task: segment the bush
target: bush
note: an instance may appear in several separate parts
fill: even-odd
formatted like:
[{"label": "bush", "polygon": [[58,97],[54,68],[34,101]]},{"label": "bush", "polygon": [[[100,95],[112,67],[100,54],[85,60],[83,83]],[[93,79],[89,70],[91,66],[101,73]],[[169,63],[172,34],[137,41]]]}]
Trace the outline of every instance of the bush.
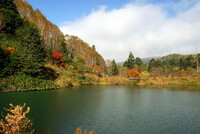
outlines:
[{"label": "bush", "polygon": [[0,125],[0,133],[6,133],[10,134],[19,133],[32,133],[35,131],[32,128],[33,123],[32,123],[30,119],[25,116],[29,113],[30,109],[30,106],[29,108],[28,106],[26,111],[23,111],[24,108],[26,104],[25,105],[25,102],[23,106],[19,105],[13,106],[14,105],[10,104],[10,109],[4,109],[9,112],[11,112],[6,114],[8,115],[6,115],[4,120],[2,119],[1,118]]},{"label": "bush", "polygon": [[[75,134],[83,134],[82,131],[82,130],[79,126],[79,129],[78,127],[74,133]],[[94,134],[94,131],[90,131],[89,134]],[[87,134],[87,130],[84,130],[84,134]]]}]

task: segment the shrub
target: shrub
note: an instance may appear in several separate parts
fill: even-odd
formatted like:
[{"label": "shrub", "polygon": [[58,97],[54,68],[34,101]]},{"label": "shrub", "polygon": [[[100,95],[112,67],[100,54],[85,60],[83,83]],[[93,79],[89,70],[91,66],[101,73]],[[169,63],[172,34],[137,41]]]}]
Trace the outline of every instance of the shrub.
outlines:
[{"label": "shrub", "polygon": [[146,71],[142,72],[141,74],[146,81],[150,76],[150,73]]},{"label": "shrub", "polygon": [[91,68],[95,69],[96,72],[97,70],[97,75],[100,76],[102,76],[102,73],[103,71],[100,66],[96,65],[97,66],[93,65],[90,65]]},{"label": "shrub", "polygon": [[10,104],[10,109],[4,109],[9,112],[11,112],[6,114],[8,115],[6,115],[4,120],[2,119],[1,118],[0,125],[0,133],[6,133],[10,134],[19,133],[32,133],[35,131],[32,129],[32,125],[33,125],[30,119],[25,116],[29,113],[30,109],[30,106],[29,108],[28,106],[26,111],[23,111],[24,108],[26,104],[25,105],[25,102],[23,106],[19,105],[13,106],[13,104]]},{"label": "shrub", "polygon": [[61,67],[62,68],[63,68],[67,65],[66,64],[63,60],[63,55],[58,53],[55,49],[52,56],[53,60],[53,63]]},{"label": "shrub", "polygon": [[[77,128],[75,132],[74,133],[74,134],[87,134],[87,130],[84,130],[84,133],[82,133],[82,131],[80,127],[78,128]],[[94,131],[90,131],[89,134],[94,134]]]},{"label": "shrub", "polygon": [[129,70],[125,75],[126,77],[131,78],[141,78],[142,77],[141,73],[133,69],[129,69]]}]

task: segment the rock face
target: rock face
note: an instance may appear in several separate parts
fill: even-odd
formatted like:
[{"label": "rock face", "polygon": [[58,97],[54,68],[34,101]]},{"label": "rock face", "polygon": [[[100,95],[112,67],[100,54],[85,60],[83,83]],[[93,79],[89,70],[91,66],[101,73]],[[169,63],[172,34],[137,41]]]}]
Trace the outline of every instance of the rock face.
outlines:
[{"label": "rock face", "polygon": [[80,58],[84,59],[85,62],[87,66],[94,65],[100,65],[101,68],[105,71],[106,71],[106,65],[105,61],[102,56],[86,43],[77,37],[75,36],[70,36],[68,35],[64,36],[63,34],[57,26],[53,24],[48,20],[46,18],[39,10],[40,9],[33,10],[32,6],[25,1],[21,0],[14,0],[15,3],[22,18],[26,18],[30,20],[32,22],[36,24],[40,31],[40,35],[41,35],[43,41],[46,48],[50,48],[53,50],[57,50],[61,49],[61,44],[63,40],[64,37],[66,42],[68,51],[69,51],[69,55],[72,59],[76,59]]}]

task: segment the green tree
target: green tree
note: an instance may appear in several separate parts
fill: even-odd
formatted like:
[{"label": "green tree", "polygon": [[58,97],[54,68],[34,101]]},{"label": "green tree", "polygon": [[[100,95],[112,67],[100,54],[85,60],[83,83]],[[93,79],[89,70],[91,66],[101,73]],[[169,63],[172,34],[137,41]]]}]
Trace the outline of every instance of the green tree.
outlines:
[{"label": "green tree", "polygon": [[178,67],[179,66],[179,62],[178,58],[173,58],[169,60],[169,64],[170,68]]},{"label": "green tree", "polygon": [[180,71],[182,69],[186,70],[187,69],[187,65],[185,61],[185,58],[183,57],[181,57],[179,61],[180,65]]},{"label": "green tree", "polygon": [[136,65],[139,65],[140,66],[144,64],[141,58],[137,57],[136,58]]},{"label": "green tree", "polygon": [[14,0],[0,0],[0,9],[12,10],[14,13],[19,14],[17,7],[14,2]]},{"label": "green tree", "polygon": [[154,67],[154,65],[155,59],[151,59],[148,66],[148,71],[151,72]]},{"label": "green tree", "polygon": [[12,1],[14,0],[0,0],[0,12],[2,12],[4,18],[3,22],[4,20],[4,26],[1,30],[6,32],[9,33],[14,34],[16,29],[20,26],[22,25],[23,21],[21,18],[16,6],[14,2]]},{"label": "green tree", "polygon": [[118,75],[119,71],[116,63],[114,59],[113,58],[112,65],[112,75]]},{"label": "green tree", "polygon": [[131,51],[129,54],[129,56],[127,60],[126,60],[123,66],[126,67],[130,68],[129,69],[133,68],[136,62],[135,63],[135,59]]},{"label": "green tree", "polygon": [[92,49],[93,47],[93,50],[96,50],[96,47],[93,43]]},{"label": "green tree", "polygon": [[20,63],[22,67],[22,71],[28,74],[34,75],[41,71],[41,67],[44,66],[45,62],[46,52],[44,48],[43,43],[40,38],[39,32],[37,27],[33,24],[28,22],[29,21],[25,21],[23,27],[21,27],[17,30],[16,34],[18,39],[20,43],[21,50],[19,49],[18,55],[20,58]]}]

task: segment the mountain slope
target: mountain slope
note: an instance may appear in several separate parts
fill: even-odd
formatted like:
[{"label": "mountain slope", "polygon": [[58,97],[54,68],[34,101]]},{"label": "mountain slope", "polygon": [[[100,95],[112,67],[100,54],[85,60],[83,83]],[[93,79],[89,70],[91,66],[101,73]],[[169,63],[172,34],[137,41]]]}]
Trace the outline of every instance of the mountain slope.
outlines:
[{"label": "mountain slope", "polygon": [[99,64],[103,70],[106,71],[106,65],[105,61],[102,56],[98,53],[86,43],[79,39],[78,37],[74,36],[70,36],[66,35],[65,37],[58,27],[50,22],[50,21],[46,19],[44,15],[38,10],[40,9],[33,10],[32,6],[25,1],[19,0],[14,0],[14,1],[16,4],[20,14],[22,18],[26,18],[30,19],[30,21],[36,24],[39,29],[42,39],[46,48],[51,48],[52,50],[56,50],[58,51],[62,49],[61,43],[62,45],[64,40],[65,43],[66,41],[67,46],[66,46],[69,52],[68,56],[69,55],[72,59],[77,59],[81,57],[85,62],[87,66]]},{"label": "mountain slope", "polygon": [[61,39],[63,36],[63,34],[57,26],[53,24],[48,20],[46,18],[40,11],[39,9],[33,10],[32,6],[25,1],[19,0],[14,0],[14,1],[17,6],[19,12],[22,18],[27,18],[31,21],[36,24],[40,31],[40,34],[44,43],[46,47],[51,48],[53,50],[58,50],[61,43]]},{"label": "mountain slope", "polygon": [[104,59],[98,52],[97,53],[95,49],[91,47],[86,43],[76,36],[71,36],[67,35],[65,36],[67,47],[69,52],[69,56],[72,58],[77,59],[84,59],[85,63],[87,66],[94,65],[99,65],[105,72],[106,70],[106,64]]}]

